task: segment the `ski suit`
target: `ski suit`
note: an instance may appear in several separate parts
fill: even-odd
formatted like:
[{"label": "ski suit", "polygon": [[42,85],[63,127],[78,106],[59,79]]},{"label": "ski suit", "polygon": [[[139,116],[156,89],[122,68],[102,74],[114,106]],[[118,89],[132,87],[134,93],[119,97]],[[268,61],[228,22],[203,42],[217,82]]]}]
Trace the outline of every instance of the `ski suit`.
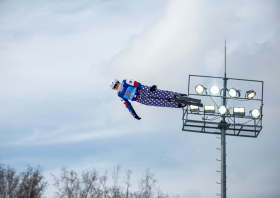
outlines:
[{"label": "ski suit", "polygon": [[173,103],[168,101],[167,99],[172,98],[174,98],[174,94],[179,96],[183,94],[180,93],[156,89],[155,91],[151,92],[149,86],[143,85],[140,83],[136,81],[130,80],[122,80],[124,81],[120,84],[120,88],[118,90],[118,95],[121,99],[121,100],[125,105],[133,116],[134,117],[138,116],[137,115],[129,101],[129,100],[138,102],[145,105],[163,107],[179,108],[177,103]]}]

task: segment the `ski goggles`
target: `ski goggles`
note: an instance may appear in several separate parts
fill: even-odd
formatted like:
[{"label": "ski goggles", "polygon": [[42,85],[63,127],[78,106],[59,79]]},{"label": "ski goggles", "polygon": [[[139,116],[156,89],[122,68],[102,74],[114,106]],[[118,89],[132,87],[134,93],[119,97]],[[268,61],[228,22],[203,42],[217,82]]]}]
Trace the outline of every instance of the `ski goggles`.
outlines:
[{"label": "ski goggles", "polygon": [[113,88],[113,89],[117,89],[116,88],[119,83],[120,82],[116,82]]}]

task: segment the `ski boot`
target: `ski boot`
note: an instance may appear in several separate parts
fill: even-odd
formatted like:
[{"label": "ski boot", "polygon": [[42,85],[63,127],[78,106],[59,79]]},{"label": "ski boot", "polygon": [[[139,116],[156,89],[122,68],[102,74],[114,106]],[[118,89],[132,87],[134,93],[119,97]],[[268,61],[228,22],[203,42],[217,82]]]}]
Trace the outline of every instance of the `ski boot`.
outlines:
[{"label": "ski boot", "polygon": [[176,99],[174,98],[168,98],[167,100],[170,102],[175,102]]},{"label": "ski boot", "polygon": [[182,94],[180,95],[174,95],[174,99],[177,99],[181,96],[187,96],[187,94]]},{"label": "ski boot", "polygon": [[180,103],[178,105],[179,108],[183,108],[187,106],[186,104]]}]

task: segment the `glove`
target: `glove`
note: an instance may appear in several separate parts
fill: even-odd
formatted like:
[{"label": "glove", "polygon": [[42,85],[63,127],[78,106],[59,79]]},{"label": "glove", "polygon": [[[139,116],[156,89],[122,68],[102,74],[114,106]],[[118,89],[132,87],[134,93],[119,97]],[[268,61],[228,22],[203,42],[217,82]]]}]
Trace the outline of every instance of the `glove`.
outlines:
[{"label": "glove", "polygon": [[150,88],[150,92],[152,92],[156,90],[158,88],[156,87],[158,86],[154,85]]},{"label": "glove", "polygon": [[140,117],[136,115],[134,118],[138,120],[142,120],[141,119]]}]

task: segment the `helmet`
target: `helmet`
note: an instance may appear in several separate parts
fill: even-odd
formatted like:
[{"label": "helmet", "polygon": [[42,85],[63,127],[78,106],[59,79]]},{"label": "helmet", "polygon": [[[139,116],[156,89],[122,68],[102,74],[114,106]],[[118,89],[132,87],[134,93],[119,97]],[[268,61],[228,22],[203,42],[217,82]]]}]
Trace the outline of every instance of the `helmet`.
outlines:
[{"label": "helmet", "polygon": [[114,79],[110,82],[110,86],[112,90],[116,84],[120,82],[116,79]]}]

